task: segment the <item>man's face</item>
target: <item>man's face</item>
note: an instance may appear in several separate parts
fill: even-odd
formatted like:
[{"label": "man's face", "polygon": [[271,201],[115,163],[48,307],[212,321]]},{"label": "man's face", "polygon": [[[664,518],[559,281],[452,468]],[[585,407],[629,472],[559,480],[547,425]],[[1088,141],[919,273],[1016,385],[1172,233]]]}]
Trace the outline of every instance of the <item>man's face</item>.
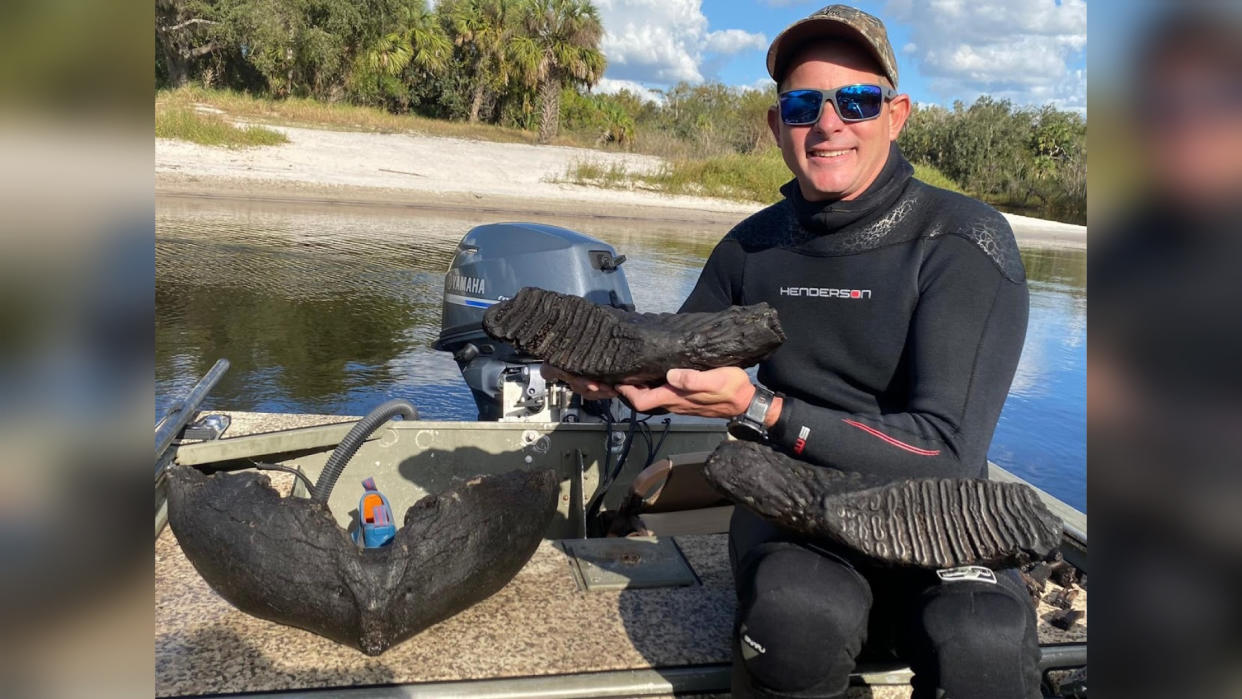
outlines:
[{"label": "man's face", "polygon": [[[886,162],[890,142],[897,138],[911,109],[908,96],[900,95],[883,106],[879,118],[853,123],[842,122],[832,104],[825,103],[818,123],[802,126],[789,126],[781,121],[778,106],[768,111],[769,126],[781,148],[785,163],[797,178],[803,197],[809,201],[848,200],[856,198],[874,181]],[[830,89],[853,84],[887,85],[876,64],[861,48],[847,42],[829,41],[810,45],[796,55],[781,87],[782,91],[797,89]]]}]

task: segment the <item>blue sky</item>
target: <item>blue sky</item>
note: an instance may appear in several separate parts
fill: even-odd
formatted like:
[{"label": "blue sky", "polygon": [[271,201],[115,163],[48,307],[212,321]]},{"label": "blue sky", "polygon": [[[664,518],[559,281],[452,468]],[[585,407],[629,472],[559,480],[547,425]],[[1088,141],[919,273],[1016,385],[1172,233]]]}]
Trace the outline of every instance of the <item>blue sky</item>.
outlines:
[{"label": "blue sky", "polygon": [[[900,89],[919,103],[952,104],[956,99],[969,103],[982,93],[1007,98],[1021,105],[1053,104],[1062,109],[1086,110],[1086,0],[873,0],[854,4],[884,20],[899,62]],[[771,85],[764,66],[767,45],[785,26],[827,4],[824,0],[596,0],[606,32],[601,47],[610,62],[598,90],[608,92],[626,88],[664,89],[682,80],[690,82],[718,81],[737,86]]]}]

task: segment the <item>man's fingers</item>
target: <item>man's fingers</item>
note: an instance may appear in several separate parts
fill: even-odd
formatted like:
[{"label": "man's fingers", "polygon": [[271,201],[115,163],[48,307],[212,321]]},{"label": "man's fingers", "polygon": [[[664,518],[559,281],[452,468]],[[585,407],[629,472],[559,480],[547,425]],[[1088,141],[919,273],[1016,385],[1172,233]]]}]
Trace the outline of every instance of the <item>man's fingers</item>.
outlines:
[{"label": "man's fingers", "polygon": [[666,381],[687,400],[699,404],[714,404],[730,400],[737,391],[751,382],[743,370],[733,367],[724,367],[715,369],[700,371],[688,369],[671,369],[666,375]]},{"label": "man's fingers", "polygon": [[671,403],[680,402],[681,396],[666,385],[653,388],[647,388],[629,385],[620,385],[615,389],[627,399],[633,408],[641,412],[646,412],[656,408],[666,407]]},{"label": "man's fingers", "polygon": [[596,400],[612,398],[617,395],[614,389],[610,386],[569,374],[560,369],[545,363],[540,368],[541,374],[545,380],[556,380],[568,384],[571,390],[588,400]]},{"label": "man's fingers", "polygon": [[719,377],[713,375],[709,372],[698,371],[689,369],[670,369],[665,376],[668,384],[680,390],[684,393],[715,393],[719,391],[720,385]]}]

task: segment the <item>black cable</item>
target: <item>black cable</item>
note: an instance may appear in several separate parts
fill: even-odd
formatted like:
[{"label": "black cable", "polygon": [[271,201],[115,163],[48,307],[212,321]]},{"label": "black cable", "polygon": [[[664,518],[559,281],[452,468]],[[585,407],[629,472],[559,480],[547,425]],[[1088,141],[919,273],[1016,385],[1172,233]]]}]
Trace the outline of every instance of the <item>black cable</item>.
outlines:
[{"label": "black cable", "polygon": [[671,425],[671,418],[666,417],[660,422],[664,425],[661,436],[658,441],[654,441],[649,423],[649,421],[652,416],[648,416],[639,421],[644,439],[647,444],[647,458],[642,468],[645,469],[653,463],[670,431]]},{"label": "black cable", "polygon": [[608,432],[608,439],[606,443],[605,477],[596,495],[588,505],[586,516],[588,522],[595,523],[604,497],[619,474],[625,463],[632,445],[635,430],[639,421],[636,418],[637,411],[631,410],[626,437],[615,465],[608,468],[611,455],[611,423]]},{"label": "black cable", "polygon": [[608,480],[608,485],[610,488],[622,470],[627,459],[633,442],[634,434],[638,421],[635,419],[636,415],[636,411],[631,410],[631,414],[625,440],[621,452]]},{"label": "black cable", "polygon": [[643,468],[646,468],[653,461],[653,453],[652,449],[653,443],[651,432],[646,419],[639,420],[639,433],[643,438],[646,445],[647,456]]},{"label": "black cable", "polygon": [[255,461],[254,459],[248,459],[258,470],[272,470],[281,471],[293,474],[299,478],[307,488],[309,494],[314,494],[314,485],[304,473],[296,469],[276,464]]},{"label": "black cable", "polygon": [[406,399],[390,399],[390,400],[375,408],[355,424],[332,452],[325,465],[312,492],[311,500],[325,504],[342,471],[369,436],[394,417],[401,415],[407,419],[418,420],[419,415],[416,407]]}]

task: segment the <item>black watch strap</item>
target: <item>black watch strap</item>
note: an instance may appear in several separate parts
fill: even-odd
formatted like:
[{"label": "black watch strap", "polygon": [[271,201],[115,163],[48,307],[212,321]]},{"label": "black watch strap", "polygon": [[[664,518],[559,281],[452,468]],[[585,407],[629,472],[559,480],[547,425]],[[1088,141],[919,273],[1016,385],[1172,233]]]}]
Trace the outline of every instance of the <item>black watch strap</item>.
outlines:
[{"label": "black watch strap", "polygon": [[764,423],[775,397],[773,392],[761,386],[754,386],[755,392],[745,412],[733,418],[728,424],[728,430],[730,434],[739,439],[750,441],[767,441],[768,433]]}]

